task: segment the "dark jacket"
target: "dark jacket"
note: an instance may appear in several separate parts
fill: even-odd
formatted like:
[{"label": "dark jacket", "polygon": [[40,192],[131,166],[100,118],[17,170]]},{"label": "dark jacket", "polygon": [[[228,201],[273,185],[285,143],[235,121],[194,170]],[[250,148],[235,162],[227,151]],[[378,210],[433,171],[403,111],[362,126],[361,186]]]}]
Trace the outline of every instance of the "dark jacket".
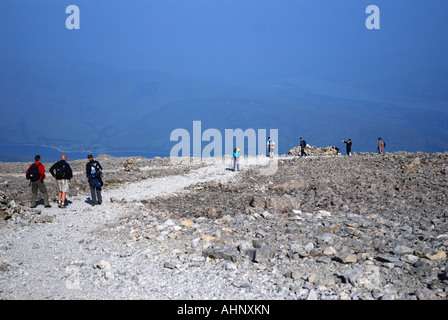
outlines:
[{"label": "dark jacket", "polygon": [[[90,186],[99,189],[103,186],[103,182],[101,177],[102,173],[102,168],[99,162],[95,160],[91,159],[86,165],[86,174],[88,178]],[[93,174],[92,171],[92,167],[96,167],[95,166],[99,169]]]},{"label": "dark jacket", "polygon": [[[58,180],[66,179],[70,179],[73,177],[73,173],[71,168],[69,164],[64,160],[59,160],[61,161],[56,162],[49,170],[52,176],[56,178]],[[61,167],[65,167],[64,170],[64,176],[60,177],[57,177],[56,174],[56,169]]]},{"label": "dark jacket", "polygon": [[351,140],[349,141],[344,141],[345,144],[346,142],[346,148],[347,152],[351,152],[352,141]]}]

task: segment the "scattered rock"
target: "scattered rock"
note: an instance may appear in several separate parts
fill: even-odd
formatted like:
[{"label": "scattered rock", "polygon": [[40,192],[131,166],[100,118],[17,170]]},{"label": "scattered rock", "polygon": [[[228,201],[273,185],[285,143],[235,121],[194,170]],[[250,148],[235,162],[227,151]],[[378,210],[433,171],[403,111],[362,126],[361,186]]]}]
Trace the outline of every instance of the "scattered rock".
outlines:
[{"label": "scattered rock", "polygon": [[176,269],[177,267],[176,265],[170,262],[165,262],[164,265],[165,268],[172,269]]},{"label": "scattered rock", "polygon": [[103,260],[102,260],[94,265],[96,266],[94,267],[101,269],[110,269],[112,268],[110,264],[107,262]]},{"label": "scattered rock", "polygon": [[7,272],[9,269],[9,265],[5,263],[1,263],[0,266],[0,271],[3,272]]},{"label": "scattered rock", "polygon": [[[305,154],[308,156],[334,156],[339,154],[339,150],[335,147],[331,146],[321,148],[311,145],[307,144],[305,148]],[[288,155],[291,156],[300,156],[301,154],[301,148],[302,147],[298,146],[288,151]]]},{"label": "scattered rock", "polygon": [[[1,282],[0,299],[46,298],[63,299],[159,298],[202,299],[323,299],[342,300],[346,299],[419,300],[447,299],[448,201],[448,154],[398,153],[383,155],[361,154],[350,157],[335,156],[332,149],[308,147],[309,157],[284,156],[278,159],[278,169],[274,175],[265,176],[254,167],[246,166],[244,171],[235,173],[218,166],[178,163],[169,159],[117,158],[104,156],[103,166],[109,182],[103,192],[105,201],[101,206],[89,207],[89,190],[85,188],[85,161],[74,164],[76,173],[69,198],[72,204],[62,211],[55,205],[47,210],[39,199],[38,209],[29,209],[29,194],[23,194],[28,187],[21,182],[14,183],[2,168],[12,169],[10,164],[0,164],[0,178],[6,177],[0,185],[0,263]],[[154,188],[164,190],[193,171],[201,174],[174,192],[159,193],[155,196],[139,197],[145,189]],[[48,187],[54,199],[55,185],[49,180]]]},{"label": "scattered rock", "polygon": [[356,263],[357,261],[357,257],[355,254],[348,252],[347,252],[341,251],[343,252],[339,252],[334,256],[334,260],[345,264],[352,263]]},{"label": "scattered rock", "polygon": [[230,249],[212,248],[213,249],[208,249],[203,251],[202,253],[204,257],[208,257],[214,259],[221,259],[228,260],[234,262],[238,261],[239,259],[239,255],[234,251]]},{"label": "scattered rock", "polygon": [[432,251],[428,253],[424,256],[430,260],[433,260],[446,259],[446,254],[445,252],[441,250],[436,250],[438,251]]}]

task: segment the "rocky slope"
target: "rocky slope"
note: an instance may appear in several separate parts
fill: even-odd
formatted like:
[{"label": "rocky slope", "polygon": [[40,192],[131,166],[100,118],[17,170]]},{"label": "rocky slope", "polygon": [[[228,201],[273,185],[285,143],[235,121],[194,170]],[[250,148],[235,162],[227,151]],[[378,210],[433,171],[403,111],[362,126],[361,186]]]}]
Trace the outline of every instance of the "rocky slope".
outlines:
[{"label": "rocky slope", "polygon": [[[374,154],[361,154],[351,157],[322,155],[323,150],[319,155],[306,157],[284,156],[269,161],[278,165],[276,173],[268,176],[262,171],[269,159],[244,159],[240,173],[228,170],[230,161],[209,160],[200,164],[176,163],[172,159],[116,158],[105,156],[98,157],[105,170],[104,204],[93,208],[86,201],[89,197],[83,172],[86,161],[70,162],[76,173],[71,185],[68,209],[44,208],[30,209],[28,205],[30,195],[23,173],[30,164],[14,163],[0,163],[0,212],[3,220],[0,224],[0,299],[316,299],[331,300],[354,299],[447,299],[448,291],[448,153],[432,154],[399,152],[382,156]],[[54,181],[50,176],[46,183],[54,201],[56,195]]]}]

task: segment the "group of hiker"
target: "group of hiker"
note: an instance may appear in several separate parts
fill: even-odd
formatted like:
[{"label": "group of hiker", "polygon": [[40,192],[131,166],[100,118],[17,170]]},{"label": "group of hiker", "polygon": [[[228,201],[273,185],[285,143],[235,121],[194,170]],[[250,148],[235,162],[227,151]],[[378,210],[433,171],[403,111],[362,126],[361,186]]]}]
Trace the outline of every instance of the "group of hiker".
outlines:
[{"label": "group of hiker", "polygon": [[[237,170],[238,172],[240,169],[240,161],[242,154],[242,153],[241,149],[237,148],[235,148],[233,152],[233,171]],[[267,144],[266,143],[267,155],[269,157],[274,157],[275,143],[271,138],[272,137],[268,137]]]},{"label": "group of hiker", "polygon": [[[240,161],[242,154],[242,153],[241,149],[237,148],[235,148],[233,152],[233,171],[237,170],[238,172],[240,169]],[[269,157],[274,157],[275,143],[271,138],[272,137],[268,137],[267,144],[266,143],[267,155]]]},{"label": "group of hiker", "polygon": [[[44,200],[44,206],[47,208],[51,208],[48,192],[45,182],[46,177],[44,165],[40,162],[41,158],[40,155],[36,155],[34,163],[30,165],[26,172],[26,178],[30,181],[31,191],[31,208],[35,208],[38,191],[42,193]],[[69,183],[73,177],[73,173],[72,169],[67,161],[66,155],[62,155],[61,160],[53,164],[49,170],[51,174],[56,180],[58,192],[58,208],[66,208],[67,198],[67,193],[69,190]],[[88,155],[88,162],[86,165],[86,175],[88,179],[91,195],[91,202],[92,206],[99,205],[102,203],[102,199],[101,192],[103,184],[102,177],[102,168],[99,162],[94,159],[92,155]]]},{"label": "group of hiker", "polygon": [[[239,172],[239,165],[242,154],[241,150],[239,148],[235,148],[233,154],[233,171],[238,170]],[[268,136],[267,145],[267,157],[274,157],[275,142]],[[302,137],[301,136],[299,140],[300,154],[302,156],[307,156],[305,149],[307,145],[306,141]],[[352,145],[352,141],[350,138],[347,140],[342,140],[342,142],[346,144],[346,150],[347,156],[352,157],[352,150],[351,152]],[[383,155],[386,144],[379,136],[378,141],[377,152],[381,155]],[[339,148],[335,147],[338,152],[339,155]]]},{"label": "group of hiker", "polygon": [[[35,162],[31,164],[26,173],[26,177],[30,182],[32,196],[31,197],[31,207],[35,208],[38,191],[41,192],[44,198],[44,207],[50,208],[48,192],[44,181],[46,177],[44,165],[40,161],[40,155],[35,155]],[[69,182],[73,177],[73,173],[71,168],[67,161],[66,155],[62,155],[61,160],[52,165],[49,171],[56,180],[58,192],[58,208],[66,208],[67,194],[69,187]],[[102,168],[99,162],[95,160],[92,155],[88,155],[88,162],[86,165],[86,175],[88,179],[91,195],[91,202],[92,206],[99,205],[103,202],[101,193],[103,182],[101,178],[102,174]],[[235,148],[233,154],[233,171],[240,171],[240,160],[242,153],[239,148]],[[267,147],[267,157],[274,157],[275,142],[268,136]],[[379,154],[383,155],[385,146],[386,145],[382,138],[378,138],[378,143],[377,150]],[[350,139],[341,141],[346,144],[346,150],[347,156],[351,156],[352,141]],[[300,145],[301,156],[306,156],[305,150],[307,143],[301,136],[299,147]]]},{"label": "group of hiker", "polygon": [[[381,139],[383,138],[379,137],[378,140],[377,152],[382,155],[384,154],[384,149],[386,145],[386,143]],[[350,138],[347,140],[342,140],[342,142],[346,144],[346,152],[347,156],[352,156],[351,147],[352,149],[352,141]],[[299,146],[300,146],[301,156],[306,156],[305,150],[306,146],[306,141],[301,138],[303,137],[300,137],[300,141]],[[339,148],[335,147],[335,148],[338,152],[339,155]]]},{"label": "group of hiker", "polygon": [[[384,149],[386,145],[386,144],[382,139],[380,136],[378,139],[377,152],[379,153],[377,154],[384,155]],[[352,154],[351,152],[352,142],[350,138],[347,141],[343,140],[341,141],[346,144],[346,150],[347,156],[351,156]]]}]

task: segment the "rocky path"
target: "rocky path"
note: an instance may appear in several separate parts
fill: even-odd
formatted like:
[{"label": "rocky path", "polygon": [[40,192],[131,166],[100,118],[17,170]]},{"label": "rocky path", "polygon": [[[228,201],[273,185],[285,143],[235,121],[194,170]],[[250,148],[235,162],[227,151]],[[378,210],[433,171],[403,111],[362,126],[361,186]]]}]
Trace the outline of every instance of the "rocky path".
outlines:
[{"label": "rocky path", "polygon": [[[159,178],[127,183],[103,192],[104,201],[101,206],[91,207],[86,200],[89,194],[85,193],[70,198],[70,205],[65,209],[59,209],[54,203],[52,208],[30,210],[34,217],[30,220],[22,219],[18,213],[13,220],[0,228],[0,299],[145,299],[194,298],[229,297],[212,284],[209,290],[204,290],[204,282],[193,280],[200,274],[199,278],[211,278],[207,274],[212,264],[203,270],[189,269],[193,274],[181,275],[182,281],[192,282],[188,295],[180,295],[178,279],[162,262],[172,254],[168,243],[161,247],[159,243],[145,242],[143,247],[133,239],[118,239],[122,226],[119,219],[127,219],[130,213],[141,212],[143,208],[141,200],[149,200],[155,197],[172,195],[191,185],[212,181],[227,181],[232,179],[239,173],[228,170],[229,164],[219,161],[181,175],[169,175]],[[259,160],[254,161],[246,160],[246,166],[261,164]],[[198,254],[196,263],[204,263],[205,259]],[[24,175],[17,173],[10,173],[3,176],[14,177]],[[213,282],[220,278],[214,275]],[[163,222],[167,217],[159,217]]]}]

